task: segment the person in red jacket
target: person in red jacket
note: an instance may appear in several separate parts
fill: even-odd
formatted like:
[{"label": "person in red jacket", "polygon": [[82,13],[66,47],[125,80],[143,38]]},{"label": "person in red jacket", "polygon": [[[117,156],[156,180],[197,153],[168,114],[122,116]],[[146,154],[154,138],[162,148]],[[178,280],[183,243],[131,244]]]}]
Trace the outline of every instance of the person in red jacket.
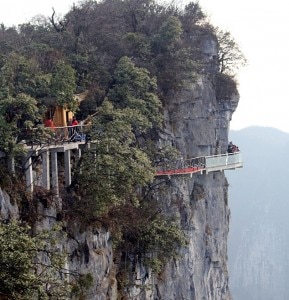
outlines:
[{"label": "person in red jacket", "polygon": [[72,135],[74,136],[78,131],[78,122],[74,116],[72,120],[71,126],[73,126],[72,129]]},{"label": "person in red jacket", "polygon": [[53,129],[55,128],[54,123],[51,117],[47,118],[49,119],[46,119],[44,123],[45,127],[49,127]]},{"label": "person in red jacket", "polygon": [[71,125],[73,126],[77,126],[78,124],[78,122],[75,117],[73,117]]}]

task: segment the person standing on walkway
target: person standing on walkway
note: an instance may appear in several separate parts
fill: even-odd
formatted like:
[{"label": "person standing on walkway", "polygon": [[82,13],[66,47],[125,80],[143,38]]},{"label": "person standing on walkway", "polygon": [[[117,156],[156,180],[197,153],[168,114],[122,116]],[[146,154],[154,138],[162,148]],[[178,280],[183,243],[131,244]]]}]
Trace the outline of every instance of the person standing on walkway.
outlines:
[{"label": "person standing on walkway", "polygon": [[78,131],[78,124],[79,124],[75,117],[73,117],[71,125],[72,127],[73,125],[72,130],[74,136]]},{"label": "person standing on walkway", "polygon": [[49,127],[53,129],[54,131],[55,128],[54,123],[51,117],[47,118],[49,119],[46,119],[44,123],[45,127]]},{"label": "person standing on walkway", "polygon": [[75,117],[73,117],[72,122],[71,126],[72,125],[73,126],[77,126],[78,124],[78,122]]}]

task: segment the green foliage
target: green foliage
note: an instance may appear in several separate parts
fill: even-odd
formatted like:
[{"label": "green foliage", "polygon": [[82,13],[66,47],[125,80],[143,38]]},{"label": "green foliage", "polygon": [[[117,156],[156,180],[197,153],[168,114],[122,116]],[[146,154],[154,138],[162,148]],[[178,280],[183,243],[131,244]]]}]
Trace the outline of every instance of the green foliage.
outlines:
[{"label": "green foliage", "polygon": [[[114,103],[117,108],[129,108],[138,111],[142,116],[148,120],[146,122],[150,128],[153,123],[159,125],[161,121],[160,112],[161,104],[156,93],[157,89],[156,78],[151,78],[148,70],[136,67],[128,57],[122,57],[119,62],[114,73],[114,80],[113,85],[108,94],[109,100]],[[149,129],[146,126],[145,130]]]},{"label": "green foliage", "polygon": [[[123,258],[120,270],[124,270],[128,268],[134,268],[133,264],[128,266],[125,259],[128,257],[136,263],[141,263],[147,267],[151,267],[154,272],[159,273],[170,259],[177,258],[178,249],[186,244],[186,239],[184,233],[177,222],[164,215],[154,200],[145,199],[141,201],[140,205],[137,207],[127,204],[110,211],[107,217],[107,223],[109,223],[111,231],[113,235],[115,251]],[[125,270],[129,272],[129,269]]]},{"label": "green foliage", "polygon": [[[123,209],[129,218],[126,217],[122,224],[122,239],[118,246],[121,251],[126,252],[131,255],[138,256],[144,264],[152,268],[157,273],[161,271],[166,263],[171,259],[177,257],[177,250],[186,244],[186,239],[183,232],[178,224],[161,213],[157,206],[150,202],[142,203],[141,207],[128,210],[127,209]],[[118,211],[121,220],[124,220],[124,216]],[[131,220],[130,223],[126,220]]]},{"label": "green foliage", "polygon": [[86,296],[87,289],[91,287],[93,282],[93,278],[91,274],[89,272],[88,274],[82,275],[80,275],[78,280],[77,281],[73,286],[71,292],[73,298],[78,297],[75,299],[85,299],[85,294]]},{"label": "green foliage", "polygon": [[154,1],[140,1],[136,0],[122,1],[111,1],[107,0],[98,2],[92,1],[86,1],[74,6],[62,20],[56,20],[36,17],[31,22],[20,25],[18,31],[12,28],[1,27],[0,43],[1,55],[0,59],[1,73],[0,79],[5,81],[0,89],[4,96],[12,95],[23,92],[39,100],[48,96],[52,96],[55,102],[75,110],[75,103],[72,96],[76,88],[80,91],[92,88],[98,87],[105,93],[110,89],[112,82],[112,74],[121,57],[128,56],[138,66],[144,67],[157,77],[158,92],[166,94],[171,90],[180,89],[186,80],[192,80],[194,73],[200,72],[202,68],[198,68],[201,62],[199,52],[200,42],[204,34],[210,34],[218,37],[220,45],[219,59],[220,65],[220,72],[231,72],[240,63],[245,62],[236,44],[228,33],[208,26],[205,15],[198,3],[190,2],[182,10],[172,5],[167,6],[158,4]]},{"label": "green foliage", "polygon": [[216,97],[218,101],[224,101],[232,99],[232,95],[238,95],[237,84],[234,78],[234,77],[231,76],[227,74],[222,73],[218,73],[216,77]]},{"label": "green foliage", "polygon": [[37,62],[32,60],[33,59],[28,59],[23,56],[14,52],[9,55],[5,57],[5,61],[3,66],[0,71],[0,98],[11,96],[15,96],[20,93],[24,93],[29,94],[31,93],[35,84],[34,82],[35,76],[40,72],[37,66]]},{"label": "green foliage", "polygon": [[165,96],[172,90],[176,91],[185,86],[188,81],[193,81],[196,73],[198,72],[200,62],[194,54],[194,49],[191,45],[186,43],[182,38],[183,34],[183,26],[180,20],[181,17],[170,16],[169,18],[164,21],[160,27],[159,32],[154,36],[152,44],[152,50],[155,55],[153,60],[157,68],[157,75],[159,86],[161,86]]},{"label": "green foliage", "polygon": [[138,186],[145,185],[153,180],[155,171],[150,160],[148,153],[143,149],[139,143],[138,138],[146,133],[154,126],[160,124],[161,119],[159,114],[160,102],[155,93],[156,85],[155,79],[149,77],[149,72],[145,69],[136,67],[129,58],[125,57],[120,60],[116,68],[114,75],[114,83],[108,94],[108,99],[105,100],[99,109],[97,116],[94,120],[91,132],[92,140],[96,141],[88,152],[83,157],[80,171],[76,177],[80,187],[81,201],[83,204],[80,209],[88,209],[86,217],[92,219],[108,212],[110,209],[128,202],[138,205],[140,195],[137,190]]},{"label": "green foliage", "polygon": [[[8,224],[0,224],[0,295],[10,299],[30,299],[65,299],[65,296],[69,294],[69,287],[65,280],[61,280],[65,255],[57,248],[56,243],[60,238],[59,228],[48,232],[43,231],[39,233],[34,237],[30,235],[31,228],[13,222]],[[45,260],[41,259],[45,256]]]},{"label": "green foliage", "polygon": [[182,16],[182,21],[184,29],[186,32],[190,32],[194,31],[194,27],[199,23],[205,20],[205,15],[200,6],[198,2],[189,2],[185,7],[184,12]]},{"label": "green foliage", "polygon": [[81,167],[81,172],[76,176],[79,184],[82,206],[76,205],[78,210],[86,209],[85,217],[92,219],[105,213],[113,207],[123,204],[128,201],[138,203],[138,195],[135,189],[136,186],[145,184],[153,180],[154,174],[154,170],[146,153],[137,147],[132,125],[138,126],[141,130],[147,126],[145,118],[135,109],[115,109],[110,102],[105,101],[100,110],[98,116],[95,120],[92,135],[93,140],[98,141],[91,146],[91,150],[84,155]]},{"label": "green foliage", "polygon": [[76,89],[76,75],[74,69],[69,65],[63,62],[59,62],[56,66],[54,73],[52,74],[51,85],[51,94],[55,99],[55,103],[64,107],[66,107],[72,111],[76,111],[77,107],[77,101],[74,96],[74,93]]},{"label": "green foliage", "polygon": [[159,44],[162,45],[163,50],[169,50],[176,42],[180,41],[181,37],[183,31],[181,22],[180,22],[179,18],[178,18],[174,16],[169,16],[167,20],[161,25],[158,37],[159,39]]},{"label": "green foliage", "polygon": [[35,99],[25,94],[21,93],[14,98],[9,96],[7,98],[0,100],[0,130],[1,136],[0,145],[0,149],[7,154],[12,156],[16,156],[20,154],[24,151],[23,145],[20,143],[22,139],[27,139],[31,141],[42,136],[45,132],[44,128],[39,127],[32,129],[36,125],[34,125],[37,120],[41,119],[41,115]]},{"label": "green foliage", "polygon": [[146,60],[150,58],[151,56],[151,47],[150,42],[147,38],[147,36],[142,33],[134,32],[128,32],[124,37],[124,42],[126,43],[127,47],[127,54],[131,57],[139,56],[141,60]]}]

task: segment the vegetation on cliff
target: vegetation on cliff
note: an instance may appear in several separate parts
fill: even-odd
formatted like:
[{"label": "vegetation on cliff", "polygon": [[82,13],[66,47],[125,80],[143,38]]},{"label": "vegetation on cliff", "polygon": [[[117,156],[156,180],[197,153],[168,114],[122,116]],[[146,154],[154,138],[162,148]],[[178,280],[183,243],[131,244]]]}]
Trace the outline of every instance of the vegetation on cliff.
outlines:
[{"label": "vegetation on cliff", "polygon": [[[39,18],[15,28],[0,27],[0,150],[8,155],[17,155],[24,150],[21,145],[24,132],[30,132],[31,142],[37,142],[48,134],[38,123],[47,109],[61,104],[77,114],[78,119],[84,119],[98,111],[92,120],[91,138],[97,142],[82,157],[75,171],[72,185],[67,194],[65,206],[68,220],[106,225],[114,235],[116,253],[129,253],[159,271],[165,262],[176,254],[176,249],[185,243],[184,236],[176,223],[163,213],[152,198],[159,185],[153,184],[156,163],[174,153],[167,149],[158,150],[157,146],[158,132],[162,125],[162,106],[171,92],[182,88],[200,75],[212,77],[220,91],[229,86],[228,93],[236,92],[236,83],[233,76],[232,67],[245,61],[229,34],[221,33],[206,22],[205,16],[197,3],[190,3],[182,10],[174,6],[164,6],[150,0],[106,0],[101,2],[85,1],[73,7],[62,20],[56,20],[54,12],[48,20]],[[207,58],[202,52],[202,39],[206,36],[220,44],[218,57]],[[73,94],[87,91],[87,98],[78,105]],[[216,97],[221,101],[228,99],[220,93]],[[6,292],[0,285],[0,292],[6,296]],[[21,172],[16,172],[15,176],[23,176]],[[7,188],[2,180],[2,188]],[[29,268],[22,271],[28,274]],[[11,264],[16,257],[11,257]]]}]

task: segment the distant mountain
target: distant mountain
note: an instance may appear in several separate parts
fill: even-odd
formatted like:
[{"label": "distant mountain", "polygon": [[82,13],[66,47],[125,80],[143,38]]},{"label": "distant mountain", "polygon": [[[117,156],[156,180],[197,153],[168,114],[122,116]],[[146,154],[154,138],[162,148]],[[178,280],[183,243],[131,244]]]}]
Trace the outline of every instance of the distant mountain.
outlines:
[{"label": "distant mountain", "polygon": [[283,132],[276,129],[263,127],[252,127],[237,131],[231,131],[230,138],[234,144],[238,145],[243,155],[244,167],[233,172],[228,170],[226,174],[229,184],[229,203],[231,210],[231,216],[229,242],[229,270],[230,286],[234,300],[287,300],[289,296],[289,286],[287,280],[289,276],[289,223],[288,219],[289,207],[289,134]]}]

